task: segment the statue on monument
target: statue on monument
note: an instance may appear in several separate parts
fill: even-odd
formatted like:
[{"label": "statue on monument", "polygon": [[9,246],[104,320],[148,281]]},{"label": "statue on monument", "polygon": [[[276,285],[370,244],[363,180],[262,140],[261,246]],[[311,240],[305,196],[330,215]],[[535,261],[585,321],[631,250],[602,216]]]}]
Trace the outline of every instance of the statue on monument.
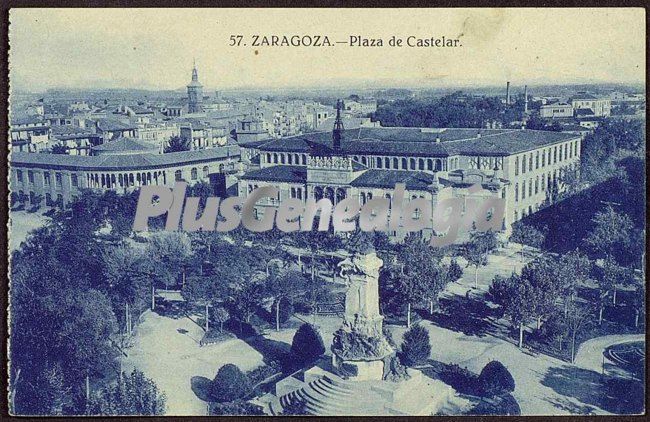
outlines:
[{"label": "statue on monument", "polygon": [[367,362],[380,360],[394,352],[383,334],[382,325],[383,318],[379,310],[379,271],[383,264],[382,260],[378,257],[373,249],[367,247],[362,250],[354,250],[352,254],[338,264],[341,277],[345,280],[348,287],[345,298],[345,307],[344,320],[342,326],[334,335],[332,349],[335,359],[336,366],[345,365],[345,362],[363,361]]}]

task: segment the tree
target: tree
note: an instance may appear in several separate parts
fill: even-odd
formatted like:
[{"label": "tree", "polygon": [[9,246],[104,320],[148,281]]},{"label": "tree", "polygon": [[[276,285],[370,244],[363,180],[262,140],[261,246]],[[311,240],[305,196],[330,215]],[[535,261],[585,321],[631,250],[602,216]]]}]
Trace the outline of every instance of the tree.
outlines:
[{"label": "tree", "polygon": [[410,233],[398,249],[397,258],[397,264],[384,271],[384,276],[389,278],[387,286],[390,291],[388,301],[395,303],[407,305],[407,327],[411,327],[411,310],[413,305],[419,303],[424,298],[428,299],[429,305],[431,311],[439,293],[443,290],[448,281],[447,270],[441,263],[441,254],[440,250],[432,247],[421,238]]},{"label": "tree", "polygon": [[291,348],[291,353],[296,359],[300,365],[303,365],[312,362],[325,353],[325,349],[323,340],[320,334],[312,324],[303,323],[296,332],[293,338]]},{"label": "tree", "polygon": [[477,380],[480,389],[483,394],[489,397],[502,395],[514,392],[515,386],[515,382],[512,376],[506,367],[498,361],[490,361],[482,370]]},{"label": "tree", "polygon": [[262,280],[265,277],[261,275],[254,275],[247,281],[241,280],[235,283],[230,286],[229,301],[231,307],[230,311],[240,322],[240,329],[242,322],[250,323],[251,318],[262,304],[265,292],[265,287]]},{"label": "tree", "polygon": [[147,246],[147,255],[151,261],[155,280],[169,288],[177,285],[179,275],[181,275],[181,285],[185,284],[186,267],[192,254],[192,250],[189,237],[186,233],[162,231],[152,235]]},{"label": "tree", "polygon": [[524,326],[529,319],[534,315],[534,309],[530,304],[534,302],[534,290],[528,279],[520,277],[519,275],[514,274],[506,279],[500,278],[495,280],[491,291],[491,295],[498,303],[502,305],[504,312],[512,322],[514,327],[518,327],[519,331],[519,338],[518,345],[522,349],[524,340],[523,336]]},{"label": "tree", "polygon": [[133,326],[132,319],[133,312],[143,312],[147,307],[147,300],[150,290],[149,269],[141,252],[127,245],[121,245],[104,248],[102,255],[103,273],[106,284],[107,293],[111,298],[116,314],[124,317],[118,317],[118,321],[124,325],[124,331],[127,335],[131,335]]},{"label": "tree", "polygon": [[161,392],[152,380],[144,376],[144,374],[136,369],[130,374],[122,373],[115,384],[106,387],[93,397],[88,413],[92,415],[113,416],[131,415],[138,416],[152,416],[163,415],[165,412],[165,405],[166,399],[165,394]]},{"label": "tree", "polygon": [[178,136],[173,136],[168,140],[167,144],[164,148],[164,153],[169,153],[187,151],[191,150],[191,141],[186,138]]},{"label": "tree", "polygon": [[223,332],[223,325],[230,317],[228,310],[223,307],[220,307],[216,308],[213,314],[213,318],[219,323],[219,327],[220,332]]},{"label": "tree", "polygon": [[448,272],[450,281],[455,281],[459,280],[462,276],[463,275],[463,271],[460,265],[458,264],[457,259],[453,258],[449,266]]},{"label": "tree", "polygon": [[430,358],[431,348],[429,334],[427,329],[417,323],[405,332],[401,348],[401,361],[406,365],[412,367],[423,363]]},{"label": "tree", "polygon": [[632,233],[633,225],[632,221],[626,214],[618,213],[609,205],[605,210],[596,213],[592,220],[594,227],[585,240],[586,243],[596,255],[602,258],[612,257],[618,260],[623,258],[626,253],[628,242]]},{"label": "tree", "polygon": [[306,286],[305,280],[301,273],[294,271],[280,271],[279,273],[273,274],[267,279],[267,284],[266,286],[268,291],[274,299],[276,331],[280,331],[280,306],[282,301],[288,301],[287,305],[293,305],[293,300],[297,297],[303,294]]},{"label": "tree", "polygon": [[250,393],[252,387],[249,379],[235,364],[226,364],[219,369],[212,383],[211,389],[212,397],[218,402],[230,402],[244,398]]},{"label": "tree", "polygon": [[592,264],[588,257],[577,250],[575,250],[561,256],[557,262],[557,269],[554,276],[557,277],[564,303],[564,312],[566,317],[568,303],[574,300],[577,294],[577,286],[586,282],[589,278],[591,272]]},{"label": "tree", "polygon": [[555,303],[562,290],[557,272],[558,267],[552,258],[538,258],[525,266],[522,270],[521,277],[530,287],[530,292],[532,301],[529,304],[531,311],[537,318],[537,329],[541,328],[541,321],[543,317],[550,315],[555,312]]},{"label": "tree", "polygon": [[495,234],[491,229],[486,232],[473,231],[470,235],[470,241],[464,246],[463,255],[467,260],[469,265],[475,266],[475,288],[478,288],[478,269],[482,266],[487,265],[489,252],[496,248],[497,244]]},{"label": "tree", "polygon": [[539,248],[544,244],[545,236],[543,232],[529,225],[527,225],[521,222],[517,222],[519,223],[513,224],[512,233],[508,239],[512,242],[521,244],[520,252],[522,260],[524,259],[523,250],[524,244],[534,248]]},{"label": "tree", "polygon": [[570,303],[565,321],[568,336],[571,340],[571,363],[574,363],[575,357],[575,353],[576,339],[579,332],[585,328],[588,324],[591,311],[587,304],[580,303],[576,300]]}]

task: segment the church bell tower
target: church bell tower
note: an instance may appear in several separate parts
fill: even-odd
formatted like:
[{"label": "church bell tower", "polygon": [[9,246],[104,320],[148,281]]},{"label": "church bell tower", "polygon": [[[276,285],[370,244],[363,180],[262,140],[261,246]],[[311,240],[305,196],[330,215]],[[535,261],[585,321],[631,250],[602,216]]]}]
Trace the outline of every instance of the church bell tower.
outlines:
[{"label": "church bell tower", "polygon": [[196,65],[195,61],[192,72],[192,77],[191,82],[187,85],[188,103],[188,113],[199,113],[203,111],[202,105],[203,97],[203,87],[198,79],[198,73]]}]

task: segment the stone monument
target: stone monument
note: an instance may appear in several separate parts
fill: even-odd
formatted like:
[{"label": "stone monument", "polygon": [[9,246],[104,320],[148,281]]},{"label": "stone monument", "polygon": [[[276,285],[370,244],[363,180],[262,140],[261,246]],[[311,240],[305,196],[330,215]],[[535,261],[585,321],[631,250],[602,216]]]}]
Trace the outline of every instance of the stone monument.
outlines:
[{"label": "stone monument", "polygon": [[331,349],[332,359],[321,359],[315,366],[295,373],[277,382],[275,386],[275,394],[269,393],[256,399],[256,403],[262,406],[269,415],[283,414],[285,407],[299,403],[308,414],[325,416],[340,415],[348,416],[359,415],[418,415],[427,416],[442,411],[453,396],[453,389],[439,380],[431,379],[418,370],[402,366],[396,357],[395,352],[383,332],[383,318],[379,310],[379,271],[383,263],[372,248],[370,242],[361,238],[352,250],[338,265],[341,277],[346,281],[345,310],[341,327],[334,333]]},{"label": "stone monument", "polygon": [[332,365],[341,375],[353,380],[381,380],[384,372],[384,358],[395,352],[384,336],[382,326],[383,317],[379,311],[379,270],[383,264],[382,260],[373,251],[367,254],[357,253],[348,257],[338,264],[341,277],[346,280],[347,290],[345,297],[345,307],[344,320],[341,328],[335,333],[331,349],[332,353]]}]

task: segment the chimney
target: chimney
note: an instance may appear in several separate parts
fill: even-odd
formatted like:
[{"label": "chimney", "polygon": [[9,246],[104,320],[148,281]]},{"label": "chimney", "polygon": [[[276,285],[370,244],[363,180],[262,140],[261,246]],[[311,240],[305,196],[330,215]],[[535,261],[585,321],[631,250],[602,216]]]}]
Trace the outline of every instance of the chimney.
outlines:
[{"label": "chimney", "polygon": [[510,105],[510,83],[511,82],[507,81],[506,92],[506,105]]},{"label": "chimney", "polygon": [[440,137],[438,134],[435,139],[435,143],[440,143],[441,141]]},{"label": "chimney", "polygon": [[524,92],[524,113],[528,113],[528,96],[527,85],[525,85]]},{"label": "chimney", "polygon": [[479,138],[481,138],[481,132],[479,131],[476,136],[477,140]]}]

